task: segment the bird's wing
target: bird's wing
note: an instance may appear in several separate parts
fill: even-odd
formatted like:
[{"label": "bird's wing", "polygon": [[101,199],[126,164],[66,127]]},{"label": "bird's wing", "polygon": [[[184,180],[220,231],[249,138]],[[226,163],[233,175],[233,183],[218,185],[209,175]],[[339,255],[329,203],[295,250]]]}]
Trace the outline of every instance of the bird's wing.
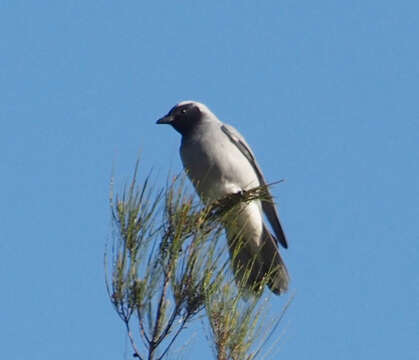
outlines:
[{"label": "bird's wing", "polygon": [[[254,169],[258,177],[259,181],[262,185],[267,185],[262,172],[255,158],[255,156],[250,147],[245,140],[241,134],[233,127],[224,123],[221,127],[222,131],[226,134],[232,143],[237,146],[237,147],[247,159],[250,163]],[[278,242],[285,248],[289,247],[288,246],[287,240],[283,231],[275,205],[268,187],[267,190],[270,198],[266,201],[262,201],[262,208],[267,218],[273,229],[276,236]]]}]

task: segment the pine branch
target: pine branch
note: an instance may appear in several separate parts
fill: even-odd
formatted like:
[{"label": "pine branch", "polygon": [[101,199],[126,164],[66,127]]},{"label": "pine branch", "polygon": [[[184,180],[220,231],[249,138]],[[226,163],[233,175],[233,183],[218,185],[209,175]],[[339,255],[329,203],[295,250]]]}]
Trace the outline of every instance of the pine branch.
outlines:
[{"label": "pine branch", "polygon": [[[138,161],[131,181],[120,194],[111,191],[110,202],[112,225],[112,261],[108,261],[108,251],[105,252],[106,286],[109,298],[116,312],[125,325],[134,356],[142,360],[164,359],[189,322],[202,315],[207,316],[217,360],[231,359],[235,360],[252,359],[258,356],[271,335],[254,350],[257,342],[256,330],[260,327],[259,320],[264,306],[260,299],[266,284],[265,280],[260,284],[255,296],[245,292],[240,284],[236,285],[229,264],[235,261],[240,244],[240,237],[230,255],[224,237],[224,227],[234,220],[237,209],[255,200],[271,201],[267,185],[230,195],[211,204],[201,206],[186,190],[183,177],[176,177],[163,189],[154,192],[151,176],[147,176],[143,182],[139,184],[136,177],[140,167]],[[244,269],[243,284],[250,275],[251,269]],[[134,319],[136,326],[132,326]]]}]

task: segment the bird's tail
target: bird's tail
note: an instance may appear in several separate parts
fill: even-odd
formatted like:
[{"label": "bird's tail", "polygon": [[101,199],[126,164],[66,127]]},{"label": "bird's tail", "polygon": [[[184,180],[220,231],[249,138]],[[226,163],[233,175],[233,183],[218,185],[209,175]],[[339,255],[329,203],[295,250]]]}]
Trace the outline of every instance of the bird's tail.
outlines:
[{"label": "bird's tail", "polygon": [[262,242],[259,256],[264,267],[263,273],[268,276],[268,280],[267,284],[272,292],[279,295],[287,291],[288,288],[289,278],[288,272],[279,251],[276,240],[264,224],[263,229]]},{"label": "bird's tail", "polygon": [[288,288],[289,276],[285,265],[280,255],[275,239],[264,224],[263,229],[262,238],[258,249],[256,249],[254,244],[245,240],[246,236],[242,236],[241,242],[233,241],[231,236],[229,240],[230,255],[235,276],[236,282],[239,286],[254,294],[260,293],[264,284],[267,284],[272,292],[279,295],[285,292]]}]

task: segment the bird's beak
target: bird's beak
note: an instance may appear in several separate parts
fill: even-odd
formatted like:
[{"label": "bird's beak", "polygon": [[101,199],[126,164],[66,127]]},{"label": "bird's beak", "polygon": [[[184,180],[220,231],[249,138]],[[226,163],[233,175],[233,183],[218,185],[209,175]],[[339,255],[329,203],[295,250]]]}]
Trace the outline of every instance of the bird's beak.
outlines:
[{"label": "bird's beak", "polygon": [[159,119],[156,123],[157,124],[170,124],[174,119],[172,115],[167,115]]}]

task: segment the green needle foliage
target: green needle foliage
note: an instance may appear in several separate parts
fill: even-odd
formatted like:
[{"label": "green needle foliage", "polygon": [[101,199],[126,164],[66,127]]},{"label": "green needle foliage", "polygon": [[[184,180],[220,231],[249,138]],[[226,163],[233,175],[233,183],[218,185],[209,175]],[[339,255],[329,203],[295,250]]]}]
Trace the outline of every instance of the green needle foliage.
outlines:
[{"label": "green needle foliage", "polygon": [[[151,184],[151,179],[148,175],[142,183],[137,183],[138,161],[132,179],[119,195],[111,191],[110,204],[112,219],[112,234],[111,255],[105,254],[106,285],[110,300],[116,312],[125,325],[135,358],[147,360],[162,359],[168,356],[168,352],[180,334],[191,321],[202,315],[206,316],[216,360],[232,360],[254,359],[277,324],[271,324],[270,328],[263,327],[259,320],[267,302],[261,298],[265,283],[261,284],[256,296],[247,294],[240,284],[236,285],[229,265],[230,261],[224,234],[224,226],[233,222],[241,205],[252,200],[267,198],[266,187],[260,187],[238,194],[231,195],[214,203],[205,206],[195,202],[194,198],[185,189],[184,178],[176,177],[162,189],[156,191]],[[266,334],[265,339],[255,336],[256,332]]]}]

